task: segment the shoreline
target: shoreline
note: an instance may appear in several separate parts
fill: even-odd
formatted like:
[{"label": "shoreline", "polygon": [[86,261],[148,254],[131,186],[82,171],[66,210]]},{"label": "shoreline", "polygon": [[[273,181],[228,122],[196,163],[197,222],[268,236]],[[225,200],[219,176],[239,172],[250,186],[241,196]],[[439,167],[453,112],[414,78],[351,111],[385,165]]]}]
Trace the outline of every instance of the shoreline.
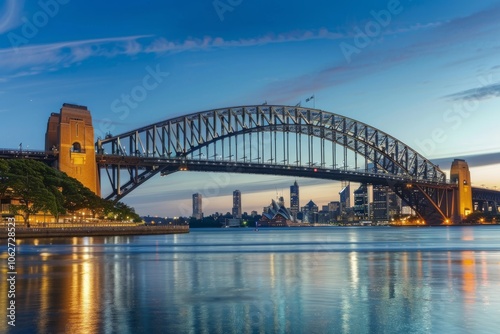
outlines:
[{"label": "shoreline", "polygon": [[[46,228],[33,228],[17,227],[15,231],[15,235],[17,239],[30,238],[43,238],[66,237],[114,236],[135,235],[145,235],[178,234],[189,233],[189,226],[133,226],[122,227],[116,226],[113,227],[90,227]],[[3,229],[7,234],[7,228]]]},{"label": "shoreline", "polygon": [[409,224],[403,225],[391,224],[387,226],[394,227],[421,227],[462,227],[466,226],[471,227],[490,226],[499,226],[500,224],[496,223],[497,224],[487,224],[484,223],[480,224],[452,224],[432,225],[427,225]]}]

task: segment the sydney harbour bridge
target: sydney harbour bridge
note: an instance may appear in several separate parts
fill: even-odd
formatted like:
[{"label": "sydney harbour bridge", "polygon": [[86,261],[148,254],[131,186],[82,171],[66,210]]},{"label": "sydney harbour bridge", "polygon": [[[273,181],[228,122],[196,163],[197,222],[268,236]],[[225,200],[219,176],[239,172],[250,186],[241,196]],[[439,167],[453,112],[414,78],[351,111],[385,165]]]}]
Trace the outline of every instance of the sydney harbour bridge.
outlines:
[{"label": "sydney harbour bridge", "polygon": [[[79,156],[84,155],[83,159],[95,161],[94,169],[98,171],[98,183],[108,180],[112,191],[102,197],[118,201],[157,174],[165,176],[176,172],[187,171],[264,174],[303,177],[355,182],[388,186],[428,224],[441,224],[462,221],[473,209],[471,200],[466,199],[472,195],[473,201],[500,204],[500,192],[471,187],[468,171],[461,171],[467,163],[461,161],[451,170],[451,180],[447,180],[445,173],[436,165],[407,145],[387,133],[367,124],[344,116],[321,110],[294,106],[272,105],[241,106],[203,111],[166,120],[117,135],[109,134],[89,144],[89,138],[93,138],[93,129],[84,144],[73,134],[78,131],[78,122],[91,128],[91,121],[85,121],[85,117],[75,117],[79,112],[91,114],[86,107],[64,104],[60,114],[52,114],[55,123],[59,122],[57,139],[47,140],[45,152],[23,152],[23,156],[46,160],[57,160],[56,166],[62,170],[71,168]],[[16,150],[4,150],[0,156],[9,157],[16,155]],[[52,122],[49,118],[48,139]],[[65,112],[69,115],[65,120],[61,116]],[[100,192],[100,184],[93,188]]]}]

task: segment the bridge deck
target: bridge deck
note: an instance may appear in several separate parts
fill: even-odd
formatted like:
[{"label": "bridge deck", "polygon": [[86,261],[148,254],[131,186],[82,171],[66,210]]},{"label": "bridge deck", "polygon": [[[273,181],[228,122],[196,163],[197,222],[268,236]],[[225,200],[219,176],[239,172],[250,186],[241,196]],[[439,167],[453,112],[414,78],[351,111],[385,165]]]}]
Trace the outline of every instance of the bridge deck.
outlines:
[{"label": "bridge deck", "polygon": [[416,184],[437,186],[445,188],[451,188],[455,185],[436,181],[420,180],[408,175],[393,175],[383,172],[374,173],[357,170],[341,169],[331,169],[313,166],[308,167],[286,164],[268,164],[222,160],[217,161],[209,160],[194,160],[178,158],[174,159],[137,157],[133,156],[109,155],[97,155],[96,158],[98,164],[102,166],[108,165],[115,166],[122,168],[132,167],[143,168],[152,168],[171,173],[177,171],[188,171],[235,173],[245,173],[271,175],[276,175],[293,176],[326,179],[341,181],[345,180],[355,182],[385,185],[390,184]]}]

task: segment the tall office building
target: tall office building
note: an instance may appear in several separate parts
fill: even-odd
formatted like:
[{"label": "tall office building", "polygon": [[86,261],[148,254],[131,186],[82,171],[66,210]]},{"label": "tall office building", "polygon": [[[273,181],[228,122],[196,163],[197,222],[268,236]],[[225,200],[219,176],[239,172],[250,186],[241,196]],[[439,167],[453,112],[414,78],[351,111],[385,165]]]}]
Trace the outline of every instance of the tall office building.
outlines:
[{"label": "tall office building", "polygon": [[340,211],[341,205],[339,201],[333,201],[329,203],[328,204],[328,208],[329,216],[330,220],[337,220],[338,216],[342,213]]},{"label": "tall office building", "polygon": [[368,197],[368,191],[367,186],[366,184],[362,184],[358,189],[354,191],[354,212],[358,217],[362,219],[366,219],[370,216],[369,212]]},{"label": "tall office building", "polygon": [[318,221],[318,215],[319,209],[317,205],[311,200],[302,208],[303,217],[303,221],[305,222],[312,223],[317,223]]},{"label": "tall office building", "polygon": [[242,210],[241,197],[241,193],[239,190],[235,190],[234,192],[233,190],[233,203],[232,214],[233,218],[235,218],[240,219],[242,216]]},{"label": "tall office building", "polygon": [[296,180],[292,186],[290,186],[290,211],[295,220],[300,210],[299,185],[298,187]]},{"label": "tall office building", "polygon": [[197,219],[201,219],[203,218],[202,203],[202,196],[200,193],[196,193],[192,195],[193,203],[193,213],[192,217],[196,218]]},{"label": "tall office building", "polygon": [[373,187],[373,219],[376,220],[388,221],[391,217],[395,215],[400,214],[400,200],[391,188],[387,186],[378,185]]},{"label": "tall office building", "polygon": [[350,184],[346,184],[339,193],[340,197],[340,209],[339,207],[340,214],[342,214],[346,213],[347,209],[350,208]]}]

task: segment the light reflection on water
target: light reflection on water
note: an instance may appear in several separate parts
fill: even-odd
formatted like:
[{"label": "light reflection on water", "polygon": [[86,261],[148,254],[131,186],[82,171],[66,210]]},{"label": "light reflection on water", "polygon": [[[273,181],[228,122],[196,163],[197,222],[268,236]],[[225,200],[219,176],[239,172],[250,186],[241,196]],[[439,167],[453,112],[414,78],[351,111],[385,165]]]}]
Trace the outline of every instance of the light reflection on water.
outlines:
[{"label": "light reflection on water", "polygon": [[[16,333],[269,333],[374,333],[378,332],[439,333],[463,332],[490,333],[500,326],[500,227],[409,228],[333,228],[262,229],[258,232],[248,229],[194,230],[189,234],[161,236],[118,237],[24,240],[18,244],[16,297]],[[11,329],[6,322],[6,298],[2,298],[0,309],[0,332],[7,332]],[[6,297],[8,288],[4,279],[0,284],[0,293]]]}]

